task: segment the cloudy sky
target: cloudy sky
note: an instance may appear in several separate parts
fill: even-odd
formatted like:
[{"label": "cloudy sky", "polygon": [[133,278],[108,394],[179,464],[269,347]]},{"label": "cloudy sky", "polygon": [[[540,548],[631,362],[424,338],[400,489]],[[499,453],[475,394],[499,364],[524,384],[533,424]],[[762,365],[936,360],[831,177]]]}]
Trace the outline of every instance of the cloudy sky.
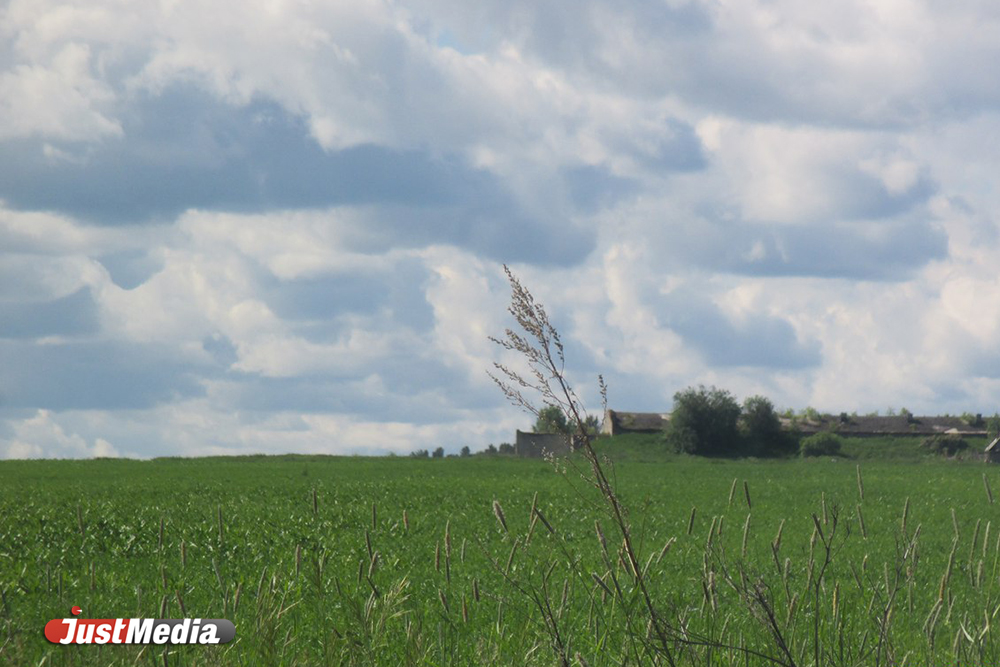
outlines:
[{"label": "cloudy sky", "polygon": [[762,392],[782,407],[865,412],[905,407],[918,414],[1000,410],[1000,242],[997,219],[1000,165],[1000,4],[978,0],[808,3],[790,0],[639,0],[627,8],[604,1],[290,0],[8,0],[0,10],[0,458],[188,455],[263,452],[382,453],[505,442],[532,419],[506,404],[485,373],[499,352],[486,339],[508,325],[502,263],[508,263],[546,306],[566,340],[571,377],[597,411],[596,374],[605,373],[612,408],[665,411],[677,390],[700,383],[728,388],[739,398]]}]

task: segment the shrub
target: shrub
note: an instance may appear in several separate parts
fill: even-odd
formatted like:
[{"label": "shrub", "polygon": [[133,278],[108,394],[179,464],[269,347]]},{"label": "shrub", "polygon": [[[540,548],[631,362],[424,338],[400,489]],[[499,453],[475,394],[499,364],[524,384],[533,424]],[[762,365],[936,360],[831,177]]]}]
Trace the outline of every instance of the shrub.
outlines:
[{"label": "shrub", "polygon": [[1000,435],[1000,413],[996,413],[987,420],[987,427],[988,437],[992,440]]},{"label": "shrub", "polygon": [[958,435],[934,435],[927,438],[922,442],[922,446],[936,454],[942,454],[948,456],[954,456],[959,452],[968,448],[968,443]]},{"label": "shrub", "polygon": [[773,456],[794,453],[796,443],[790,435],[782,429],[778,415],[769,399],[760,395],[747,398],[744,403],[740,424],[745,443],[746,453],[761,456]]},{"label": "shrub", "polygon": [[800,455],[804,457],[827,456],[839,455],[842,444],[842,438],[837,434],[830,432],[821,432],[808,437],[803,440],[800,445]]},{"label": "shrub", "polygon": [[741,441],[738,424],[741,413],[740,405],[728,391],[714,387],[699,386],[675,393],[674,406],[667,435],[668,442],[673,445],[676,451],[709,456],[730,454],[739,452]]},{"label": "shrub", "polygon": [[805,408],[802,412],[800,416],[807,422],[817,423],[821,421],[821,414],[813,407],[810,406]]},{"label": "shrub", "polygon": [[533,427],[533,431],[537,433],[569,433],[570,430],[566,416],[562,410],[557,406],[544,406],[539,410],[536,421]]}]

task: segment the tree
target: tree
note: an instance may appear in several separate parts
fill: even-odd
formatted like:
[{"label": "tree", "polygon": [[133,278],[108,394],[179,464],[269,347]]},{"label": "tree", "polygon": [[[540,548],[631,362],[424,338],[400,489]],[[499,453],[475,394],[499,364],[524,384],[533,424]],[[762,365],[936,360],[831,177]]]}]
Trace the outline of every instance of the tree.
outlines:
[{"label": "tree", "polygon": [[498,450],[499,454],[507,455],[511,455],[515,454],[515,449],[513,445],[509,443],[501,443]]},{"label": "tree", "polygon": [[424,449],[419,449],[411,453],[410,456],[416,458],[428,458],[429,454],[428,450]]},{"label": "tree", "polygon": [[771,401],[763,396],[757,395],[748,398],[744,401],[742,415],[740,420],[741,432],[745,440],[745,451],[757,455],[779,455],[795,453],[795,441],[788,433],[783,430],[777,413]]},{"label": "tree", "polygon": [[667,434],[667,440],[677,451],[708,456],[732,454],[740,450],[741,439],[738,424],[742,409],[729,391],[713,387],[700,386],[696,388],[690,387],[674,394],[674,407]]},{"label": "tree", "polygon": [[469,446],[463,446],[460,451],[460,456],[463,457],[468,457],[471,455],[471,451]]},{"label": "tree", "polygon": [[439,446],[434,450],[432,454],[433,458],[443,458],[444,456],[444,451],[443,447]]},{"label": "tree", "polygon": [[992,440],[1000,435],[1000,413],[996,413],[987,420],[987,429],[988,437]]},{"label": "tree", "polygon": [[569,433],[569,426],[565,415],[559,407],[550,405],[540,409],[533,427],[533,431],[537,433]]},{"label": "tree", "polygon": [[800,453],[802,457],[828,456],[834,456],[840,453],[842,442],[842,438],[838,435],[832,432],[824,431],[805,438],[800,445]]},{"label": "tree", "polygon": [[802,412],[800,416],[807,422],[813,423],[817,423],[821,421],[821,416],[819,412],[814,408],[808,405]]},{"label": "tree", "polygon": [[954,456],[958,453],[968,448],[968,443],[958,435],[941,435],[937,434],[924,439],[922,443],[923,446],[936,454],[941,454],[947,456]]}]

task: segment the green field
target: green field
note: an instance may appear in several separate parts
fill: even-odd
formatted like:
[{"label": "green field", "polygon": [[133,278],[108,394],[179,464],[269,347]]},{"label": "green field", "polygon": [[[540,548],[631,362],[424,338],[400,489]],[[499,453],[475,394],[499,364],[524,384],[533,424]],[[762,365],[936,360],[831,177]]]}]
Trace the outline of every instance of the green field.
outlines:
[{"label": "green field", "polygon": [[[1000,607],[1000,517],[984,486],[984,471],[994,493],[1000,493],[1000,472],[982,464],[938,460],[860,461],[865,497],[860,497],[856,460],[729,461],[642,455],[641,443],[622,441],[624,452],[612,469],[639,547],[654,605],[672,631],[669,659],[652,636],[629,569],[617,556],[620,540],[599,496],[569,468],[565,476],[543,461],[480,457],[439,459],[302,457],[298,456],[196,459],[0,462],[0,664],[21,665],[560,665],[559,648],[571,664],[757,665],[770,656],[795,665],[1000,665],[1000,636],[992,630]],[[83,617],[230,618],[238,628],[235,642],[219,647],[54,646],[41,633],[48,619],[68,617],[71,605],[83,607]],[[765,617],[769,608],[788,651],[782,652]],[[832,538],[832,561],[823,572],[824,541]],[[605,557],[594,527],[599,519],[608,544]],[[493,513],[494,499],[502,506],[507,532]],[[530,513],[533,500],[554,533]],[[746,599],[756,591],[767,605]],[[782,521],[780,546],[772,547]]]}]

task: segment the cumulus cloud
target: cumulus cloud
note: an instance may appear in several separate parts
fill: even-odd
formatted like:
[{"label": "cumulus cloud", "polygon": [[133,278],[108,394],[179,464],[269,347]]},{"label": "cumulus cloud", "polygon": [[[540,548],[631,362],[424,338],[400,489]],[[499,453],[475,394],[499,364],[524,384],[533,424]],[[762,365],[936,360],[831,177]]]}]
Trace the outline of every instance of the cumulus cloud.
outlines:
[{"label": "cumulus cloud", "polygon": [[14,422],[9,436],[0,438],[0,458],[13,459],[115,457],[120,456],[118,450],[106,440],[99,437],[90,442],[76,432],[67,433],[49,410],[38,410],[35,415],[26,419]]},{"label": "cumulus cloud", "polygon": [[55,54],[48,65],[21,65],[0,74],[0,139],[28,136],[36,136],[64,141],[93,141],[109,136],[120,136],[123,130],[116,120],[102,112],[102,108],[113,101],[114,94],[108,83],[92,77],[90,49],[85,45],[69,43]]},{"label": "cumulus cloud", "polygon": [[572,379],[593,405],[597,372],[610,381],[612,407],[667,411],[675,391],[700,382],[772,397],[778,405],[862,411],[904,405],[915,412],[992,412],[1000,369],[992,343],[1000,329],[997,157],[988,138],[998,133],[1000,88],[983,63],[996,61],[998,12],[979,3],[859,3],[826,7],[784,1],[725,4],[678,0],[613,7],[605,2],[365,2],[324,4],[177,0],[165,4],[13,0],[0,10],[0,449],[5,457],[194,454],[287,451],[381,453],[445,446],[449,451],[508,440],[531,419],[504,404],[484,371],[503,356],[487,339],[509,325],[501,263],[511,264],[562,328]]}]

